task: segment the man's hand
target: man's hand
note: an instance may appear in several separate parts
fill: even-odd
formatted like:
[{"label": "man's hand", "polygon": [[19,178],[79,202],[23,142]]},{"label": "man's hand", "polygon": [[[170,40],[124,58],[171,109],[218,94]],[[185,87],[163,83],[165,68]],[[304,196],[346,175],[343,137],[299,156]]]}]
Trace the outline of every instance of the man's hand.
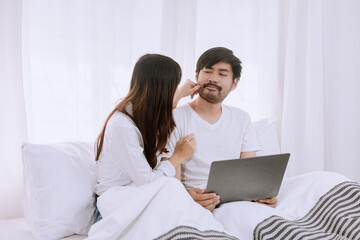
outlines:
[{"label": "man's hand", "polygon": [[190,195],[194,200],[195,201],[206,209],[213,211],[215,207],[220,201],[220,196],[215,194],[216,193],[206,193],[206,189],[194,188],[188,191]]},{"label": "man's hand", "polygon": [[275,208],[277,203],[277,198],[275,197],[271,198],[265,199],[256,200],[255,202],[257,202],[257,203],[265,205],[270,207]]}]

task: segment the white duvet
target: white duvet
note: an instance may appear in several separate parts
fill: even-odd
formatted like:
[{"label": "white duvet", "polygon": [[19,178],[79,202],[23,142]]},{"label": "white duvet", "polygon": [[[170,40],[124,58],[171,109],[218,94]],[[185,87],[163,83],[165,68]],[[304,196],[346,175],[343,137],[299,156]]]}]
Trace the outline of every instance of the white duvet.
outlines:
[{"label": "white duvet", "polygon": [[103,219],[91,227],[87,239],[153,239],[157,238],[164,239],[179,239],[183,236],[196,236],[200,239],[253,239],[253,233],[255,228],[259,223],[273,215],[277,215],[290,220],[299,219],[306,215],[322,196],[339,183],[350,180],[341,175],[329,172],[316,172],[284,179],[278,198],[278,204],[275,209],[252,202],[235,202],[225,204],[211,212],[194,202],[180,182],[173,178],[165,177],[146,185],[134,188],[113,187],[98,198],[98,207],[102,215]]}]

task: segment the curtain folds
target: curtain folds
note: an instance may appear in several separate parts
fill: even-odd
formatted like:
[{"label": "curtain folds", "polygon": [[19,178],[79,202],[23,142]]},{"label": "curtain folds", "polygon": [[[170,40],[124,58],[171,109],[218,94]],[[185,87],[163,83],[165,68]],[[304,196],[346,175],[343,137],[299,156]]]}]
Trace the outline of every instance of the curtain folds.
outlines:
[{"label": "curtain folds", "polygon": [[324,153],[325,149],[324,140],[324,116],[323,112],[324,104],[324,78],[323,73],[324,69],[323,62],[324,50],[323,45],[325,40],[323,34],[324,23],[323,12],[323,1],[309,1],[290,1],[287,10],[288,14],[285,44],[285,60],[279,64],[284,64],[283,97],[281,136],[281,147],[282,151],[291,153],[288,171],[290,175],[325,169],[325,162]]},{"label": "curtain folds", "polygon": [[23,91],[22,68],[22,33],[21,35],[22,4],[22,0],[0,0],[0,87],[0,112],[1,118],[0,123],[0,153],[0,190],[2,194],[0,198],[0,219],[13,218],[23,216],[21,200],[22,190],[22,174],[21,151],[21,145],[27,137],[24,98]]},{"label": "curtain folds", "polygon": [[265,1],[261,0],[230,0],[223,4],[216,0],[137,1],[106,1],[90,0],[67,1],[24,0],[24,49],[25,93],[28,115],[29,137],[32,142],[47,142],[73,140],[94,140],[109,111],[128,90],[133,63],[144,53],[156,52],[171,56],[181,64],[184,74],[183,80],[190,78],[194,80],[195,62],[202,52],[214,46],[224,46],[233,50],[243,63],[243,73],[238,87],[230,94],[224,103],[237,106],[249,112],[254,120],[269,117],[277,122],[282,151],[292,153],[288,171],[292,175],[317,170],[328,170],[340,172],[356,180],[360,180],[360,167],[356,161],[355,149],[359,147],[359,128],[356,123],[359,119],[359,109],[348,107],[360,102],[359,95],[354,92],[358,87],[355,70],[359,60],[359,17],[355,15],[360,3],[355,0],[342,1],[278,0]]},{"label": "curtain folds", "polygon": [[360,146],[360,126],[356,123],[360,122],[360,98],[358,92],[360,85],[357,75],[356,67],[360,62],[360,23],[359,18],[356,14],[360,9],[360,3],[356,1],[339,2],[335,1],[301,1],[292,0],[287,7],[287,11],[285,43],[285,57],[282,63],[284,71],[281,134],[281,150],[292,154],[288,170],[290,175],[319,170],[327,170],[341,173],[355,180],[360,182],[360,163],[357,150]]}]

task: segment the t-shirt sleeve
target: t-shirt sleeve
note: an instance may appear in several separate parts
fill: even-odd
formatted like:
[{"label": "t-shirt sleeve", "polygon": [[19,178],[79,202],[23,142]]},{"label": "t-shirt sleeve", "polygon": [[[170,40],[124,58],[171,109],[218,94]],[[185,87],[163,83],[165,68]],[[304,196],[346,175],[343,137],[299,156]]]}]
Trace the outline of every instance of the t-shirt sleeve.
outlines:
[{"label": "t-shirt sleeve", "polygon": [[159,178],[164,176],[168,176],[172,177],[175,176],[175,169],[173,165],[168,161],[164,161],[159,163],[156,168],[152,169],[147,161],[144,154],[144,150],[141,143],[142,141],[139,133],[135,127],[119,126],[115,126],[111,135],[110,150],[112,155],[112,159],[116,159],[121,162],[121,167],[128,175],[136,185],[142,185],[153,181]]},{"label": "t-shirt sleeve", "polygon": [[169,138],[166,147],[168,151],[167,153],[162,153],[160,157],[169,158],[173,155],[177,142],[183,137],[182,129],[184,129],[186,119],[185,115],[186,113],[182,110],[183,105],[173,110],[173,115],[176,125]]},{"label": "t-shirt sleeve", "polygon": [[251,119],[249,115],[246,115],[245,122],[245,129],[241,152],[259,151],[261,149],[260,146],[259,140],[257,136],[255,128],[251,121]]},{"label": "t-shirt sleeve", "polygon": [[163,174],[170,177],[174,177],[175,175],[175,169],[171,162],[167,160],[163,161],[160,161],[159,163],[153,171],[159,171],[163,172]]},{"label": "t-shirt sleeve", "polygon": [[168,140],[168,142],[166,146],[166,148],[168,151],[167,153],[163,153],[159,156],[162,158],[169,158],[173,155],[176,145],[176,144],[180,139],[180,132],[178,128],[179,127],[175,127]]}]

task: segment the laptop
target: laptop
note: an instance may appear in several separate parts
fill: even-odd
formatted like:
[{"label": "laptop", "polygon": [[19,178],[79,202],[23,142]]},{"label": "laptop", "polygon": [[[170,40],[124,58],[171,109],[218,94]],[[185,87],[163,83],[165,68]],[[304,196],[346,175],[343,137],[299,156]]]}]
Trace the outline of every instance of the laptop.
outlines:
[{"label": "laptop", "polygon": [[220,202],[218,206],[224,203],[235,201],[249,201],[275,197],[277,196],[279,191],[286,168],[290,156],[289,152],[288,153],[280,154],[238,159],[225,160],[212,162],[209,175],[206,191],[209,193],[213,192],[220,195]]}]

